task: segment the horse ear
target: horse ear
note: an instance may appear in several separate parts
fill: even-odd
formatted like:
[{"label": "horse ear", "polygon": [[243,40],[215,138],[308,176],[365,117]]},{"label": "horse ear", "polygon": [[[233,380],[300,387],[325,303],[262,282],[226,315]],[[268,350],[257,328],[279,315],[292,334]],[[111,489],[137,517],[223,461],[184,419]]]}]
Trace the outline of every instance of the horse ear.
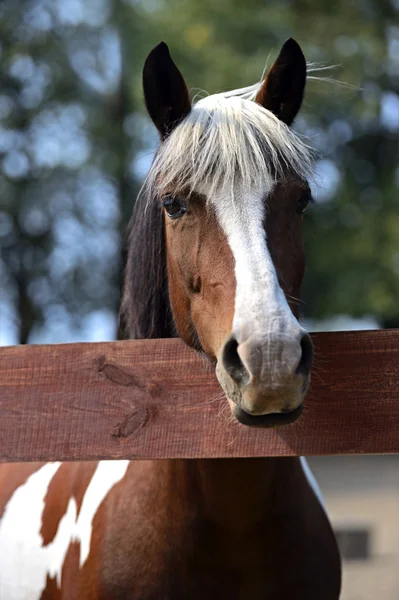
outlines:
[{"label": "horse ear", "polygon": [[159,131],[163,140],[183,118],[187,115],[191,108],[189,94],[184,80],[180,72],[171,58],[168,47],[163,41],[151,51],[146,60],[143,72],[143,85],[145,101],[148,112],[155,125]]},{"label": "horse ear", "polygon": [[282,121],[288,125],[292,123],[298,112],[302,103],[306,79],[306,61],[299,45],[296,41],[290,38],[284,44],[277,59],[269,71],[256,97],[256,102],[272,112]]}]

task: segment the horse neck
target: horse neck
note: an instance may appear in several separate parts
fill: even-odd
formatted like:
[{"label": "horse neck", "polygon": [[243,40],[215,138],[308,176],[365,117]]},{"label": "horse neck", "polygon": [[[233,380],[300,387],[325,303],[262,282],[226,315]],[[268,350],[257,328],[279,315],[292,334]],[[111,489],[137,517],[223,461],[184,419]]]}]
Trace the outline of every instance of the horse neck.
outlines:
[{"label": "horse neck", "polygon": [[276,510],[283,511],[293,504],[293,494],[296,499],[305,480],[298,458],[252,458],[250,459],[217,459],[171,460],[163,465],[164,482],[174,498],[180,498],[182,511],[185,505],[189,506],[191,511],[195,508],[203,517],[219,523],[228,528],[248,529],[255,526],[276,514]]}]

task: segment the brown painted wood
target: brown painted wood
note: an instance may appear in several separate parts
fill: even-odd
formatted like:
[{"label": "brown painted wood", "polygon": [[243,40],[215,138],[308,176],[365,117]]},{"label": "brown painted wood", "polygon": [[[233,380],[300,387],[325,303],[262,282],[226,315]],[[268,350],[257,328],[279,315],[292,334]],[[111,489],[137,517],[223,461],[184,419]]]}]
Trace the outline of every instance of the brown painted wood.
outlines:
[{"label": "brown painted wood", "polygon": [[211,366],[177,340],[150,340],[104,343],[9,347],[0,349],[0,461],[117,459],[121,458],[230,457],[381,453],[399,453],[399,330],[313,334],[316,356],[311,393],[306,400],[303,415],[292,425],[272,430],[253,429],[231,421],[228,406],[222,395]]}]

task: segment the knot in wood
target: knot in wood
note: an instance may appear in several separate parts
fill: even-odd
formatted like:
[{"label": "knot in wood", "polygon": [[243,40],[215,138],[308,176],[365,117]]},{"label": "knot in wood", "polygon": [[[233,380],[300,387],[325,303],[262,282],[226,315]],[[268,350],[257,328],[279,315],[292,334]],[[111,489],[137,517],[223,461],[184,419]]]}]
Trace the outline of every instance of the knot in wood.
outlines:
[{"label": "knot in wood", "polygon": [[126,438],[132,435],[140,429],[145,426],[149,418],[149,410],[144,407],[142,408],[138,408],[129,414],[125,416],[123,420],[115,426],[112,435],[115,438]]}]

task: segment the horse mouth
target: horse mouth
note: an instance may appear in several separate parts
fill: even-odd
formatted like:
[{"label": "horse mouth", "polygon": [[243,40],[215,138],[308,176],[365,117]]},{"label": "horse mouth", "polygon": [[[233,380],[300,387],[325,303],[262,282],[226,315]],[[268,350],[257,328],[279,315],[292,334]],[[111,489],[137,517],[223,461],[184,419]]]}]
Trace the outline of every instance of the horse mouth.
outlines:
[{"label": "horse mouth", "polygon": [[264,428],[272,428],[287,425],[294,422],[301,415],[303,407],[301,403],[297,408],[290,412],[284,413],[274,413],[263,415],[251,415],[238,406],[234,406],[233,413],[234,417],[242,424],[253,427]]}]

